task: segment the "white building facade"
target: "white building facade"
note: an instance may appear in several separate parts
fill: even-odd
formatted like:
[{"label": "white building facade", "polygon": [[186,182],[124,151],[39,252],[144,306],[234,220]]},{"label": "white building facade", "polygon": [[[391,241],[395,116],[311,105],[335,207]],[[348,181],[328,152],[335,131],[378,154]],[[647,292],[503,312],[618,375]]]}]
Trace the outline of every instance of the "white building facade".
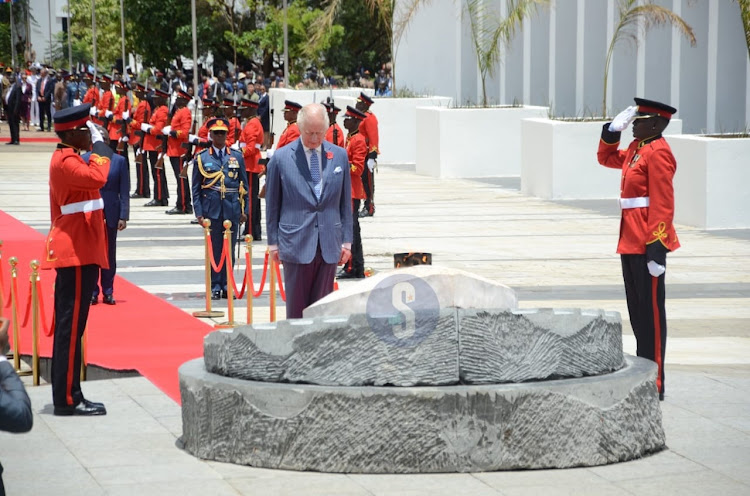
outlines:
[{"label": "white building facade", "polygon": [[[685,133],[722,132],[744,130],[750,124],[750,63],[738,2],[729,0],[654,0],[659,5],[678,13],[693,29],[697,41],[694,47],[672,27],[657,27],[640,36],[637,47],[624,40],[617,44],[610,67],[607,106],[611,115],[632,104],[634,95],[661,101],[676,106]],[[553,115],[559,117],[599,116],[602,112],[604,68],[607,50],[618,15],[618,0],[551,0],[549,5],[525,23],[503,56],[494,76],[487,81],[488,100],[495,104],[518,104],[549,106]],[[395,70],[397,86],[418,92],[452,97],[459,106],[481,102],[481,83],[464,0],[436,0],[421,6],[395,47]],[[488,6],[503,16],[506,0],[485,0]],[[396,16],[410,1],[396,0]]]}]

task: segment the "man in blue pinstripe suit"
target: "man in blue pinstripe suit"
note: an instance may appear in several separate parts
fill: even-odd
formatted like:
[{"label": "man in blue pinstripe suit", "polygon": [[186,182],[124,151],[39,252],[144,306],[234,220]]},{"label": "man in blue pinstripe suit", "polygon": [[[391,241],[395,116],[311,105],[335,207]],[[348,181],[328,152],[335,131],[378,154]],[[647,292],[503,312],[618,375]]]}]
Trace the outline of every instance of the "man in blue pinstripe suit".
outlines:
[{"label": "man in blue pinstripe suit", "polygon": [[287,299],[286,304],[287,318],[301,318],[303,309],[332,292],[336,266],[345,264],[351,256],[352,231],[351,188],[347,151],[324,140],[328,125],[326,109],[320,104],[309,104],[299,111],[297,123],[300,129],[300,138],[276,151],[267,167],[266,194],[266,219],[269,248],[272,259],[283,264]]}]

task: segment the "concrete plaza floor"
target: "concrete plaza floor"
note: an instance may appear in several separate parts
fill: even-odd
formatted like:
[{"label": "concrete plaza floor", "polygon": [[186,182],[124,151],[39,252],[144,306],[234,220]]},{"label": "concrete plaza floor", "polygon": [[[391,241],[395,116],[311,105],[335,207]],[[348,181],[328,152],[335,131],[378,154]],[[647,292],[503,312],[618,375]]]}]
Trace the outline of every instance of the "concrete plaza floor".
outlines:
[{"label": "concrete plaza floor", "polygon": [[[142,377],[88,381],[82,386],[88,398],[106,403],[108,416],[93,418],[60,418],[52,415],[50,386],[28,387],[35,416],[35,426],[29,434],[0,433],[0,457],[7,494],[238,495],[650,495],[750,495],[750,231],[708,232],[678,225],[682,248],[670,256],[667,278],[667,311],[669,330],[666,364],[666,400],[661,404],[668,449],[644,459],[602,467],[475,474],[385,475],[301,473],[260,469],[199,460],[179,450],[178,439],[182,432],[179,406]],[[618,257],[614,252],[620,216],[614,201],[580,201],[550,202],[520,195],[518,178],[439,180],[415,175],[413,166],[381,166],[377,178],[377,215],[362,221],[366,265],[380,271],[392,267],[392,253],[404,251],[432,252],[434,264],[464,269],[506,284],[517,290],[521,307],[584,307],[621,311],[623,318],[623,345],[630,354],[636,349],[627,318]],[[185,216],[164,216],[164,208],[144,208],[142,199],[131,203],[131,220],[118,239],[118,274],[187,311],[202,308],[203,248],[201,233]],[[53,144],[25,144],[0,147],[0,208],[44,233],[49,227],[47,168]],[[256,323],[268,319],[268,299],[266,295],[255,302]],[[253,268],[257,282],[262,266],[263,242],[255,243]],[[238,302],[238,315],[244,316],[244,302]]]}]

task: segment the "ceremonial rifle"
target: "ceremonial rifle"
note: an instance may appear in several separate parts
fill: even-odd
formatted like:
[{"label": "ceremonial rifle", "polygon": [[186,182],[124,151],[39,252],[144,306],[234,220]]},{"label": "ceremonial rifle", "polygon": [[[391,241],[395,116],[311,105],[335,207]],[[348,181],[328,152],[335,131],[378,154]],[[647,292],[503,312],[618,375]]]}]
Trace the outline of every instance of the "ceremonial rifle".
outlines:
[{"label": "ceremonial rifle", "polygon": [[[193,158],[194,145],[189,140],[181,146],[186,149],[186,153],[183,155],[182,166],[180,171],[179,176],[183,178],[188,178],[187,171],[189,165]],[[193,119],[189,135],[194,135],[197,124],[197,111]]]},{"label": "ceremonial rifle", "polygon": [[[124,151],[125,147],[125,143],[123,139],[127,134],[128,124],[131,119],[129,115],[128,119],[122,119],[116,122],[117,124],[121,124],[121,136],[118,142],[116,150],[118,153]],[[131,107],[129,98],[128,98],[127,94],[120,97],[126,99],[125,112],[130,112]]]}]

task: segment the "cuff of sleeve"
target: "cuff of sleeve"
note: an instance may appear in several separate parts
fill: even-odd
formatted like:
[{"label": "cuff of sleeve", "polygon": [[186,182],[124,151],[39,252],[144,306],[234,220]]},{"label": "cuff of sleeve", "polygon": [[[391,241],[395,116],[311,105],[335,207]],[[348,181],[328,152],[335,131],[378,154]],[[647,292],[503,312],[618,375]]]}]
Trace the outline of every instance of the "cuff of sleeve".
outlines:
[{"label": "cuff of sleeve", "polygon": [[278,251],[278,245],[268,245],[268,250],[271,251]]},{"label": "cuff of sleeve", "polygon": [[344,248],[350,251],[351,251],[351,243],[342,243],[342,248]]},{"label": "cuff of sleeve", "polygon": [[602,141],[608,144],[616,144],[620,142],[621,136],[621,132],[615,132],[609,131],[610,122],[608,122],[603,125],[601,136]]}]

